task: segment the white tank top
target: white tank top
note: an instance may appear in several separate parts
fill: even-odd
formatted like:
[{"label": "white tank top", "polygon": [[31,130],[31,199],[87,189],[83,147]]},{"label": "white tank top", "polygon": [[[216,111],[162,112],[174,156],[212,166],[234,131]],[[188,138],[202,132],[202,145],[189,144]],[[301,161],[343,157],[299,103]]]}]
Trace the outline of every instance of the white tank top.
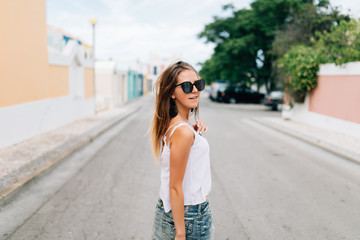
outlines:
[{"label": "white tank top", "polygon": [[177,122],[171,125],[165,134],[164,139],[164,146],[161,155],[161,176],[160,197],[163,202],[165,212],[169,212],[171,209],[169,186],[170,174],[170,149],[166,142],[166,134],[173,125],[177,125],[173,129],[169,136],[170,139],[175,130],[180,126],[187,125],[194,133],[195,137],[194,142],[191,148],[182,184],[184,199],[184,205],[196,205],[206,201],[206,196],[210,193],[211,187],[211,177],[210,166],[209,145],[207,140],[194,130],[191,125],[183,121],[181,122]]}]

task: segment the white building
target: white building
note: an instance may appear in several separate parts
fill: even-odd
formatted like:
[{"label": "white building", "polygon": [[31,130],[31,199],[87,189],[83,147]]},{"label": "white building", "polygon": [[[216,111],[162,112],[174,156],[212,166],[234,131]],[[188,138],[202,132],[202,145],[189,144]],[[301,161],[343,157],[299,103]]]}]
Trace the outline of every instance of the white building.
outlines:
[{"label": "white building", "polygon": [[161,73],[167,67],[171,64],[181,59],[176,56],[172,56],[167,58],[161,57],[155,54],[148,59],[146,68],[147,79],[148,77],[150,91],[152,91],[153,87],[154,84],[157,79]]},{"label": "white building", "polygon": [[127,101],[127,69],[120,66],[114,61],[109,60],[107,61],[96,61],[95,65],[96,81],[96,107],[98,111],[105,110],[120,106],[122,104]]}]

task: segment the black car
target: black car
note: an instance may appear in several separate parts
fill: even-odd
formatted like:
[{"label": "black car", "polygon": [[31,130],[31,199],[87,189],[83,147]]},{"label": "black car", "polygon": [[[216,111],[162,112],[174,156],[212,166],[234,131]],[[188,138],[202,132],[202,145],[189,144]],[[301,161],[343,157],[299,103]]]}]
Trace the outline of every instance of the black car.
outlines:
[{"label": "black car", "polygon": [[222,98],[224,102],[231,103],[235,103],[239,102],[246,103],[262,103],[263,100],[265,96],[264,94],[258,93],[247,87],[243,86],[228,86],[222,94]]}]

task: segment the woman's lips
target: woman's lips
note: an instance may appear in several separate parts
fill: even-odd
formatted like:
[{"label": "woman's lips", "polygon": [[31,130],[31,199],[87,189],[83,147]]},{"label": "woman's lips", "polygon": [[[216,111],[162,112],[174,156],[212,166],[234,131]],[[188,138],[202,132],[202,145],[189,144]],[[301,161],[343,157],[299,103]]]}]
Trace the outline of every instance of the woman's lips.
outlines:
[{"label": "woman's lips", "polygon": [[193,100],[199,99],[198,98],[198,96],[195,96],[188,99]]}]

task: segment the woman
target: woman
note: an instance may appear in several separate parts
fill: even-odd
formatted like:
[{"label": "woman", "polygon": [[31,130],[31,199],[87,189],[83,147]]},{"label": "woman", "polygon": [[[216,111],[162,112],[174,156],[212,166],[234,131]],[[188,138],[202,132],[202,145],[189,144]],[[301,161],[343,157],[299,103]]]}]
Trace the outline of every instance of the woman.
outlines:
[{"label": "woman", "polygon": [[152,239],[173,239],[177,240],[190,239],[211,239],[213,226],[211,211],[207,197],[211,188],[209,146],[207,140],[200,135],[208,130],[204,121],[198,121],[192,127],[189,121],[189,114],[194,112],[197,119],[200,93],[205,87],[205,81],[200,79],[195,69],[190,65],[182,61],[169,66],[160,76],[154,86],[156,94],[155,112],[151,128],[151,135],[154,155],[161,158],[161,176],[160,197],[156,207]]}]

